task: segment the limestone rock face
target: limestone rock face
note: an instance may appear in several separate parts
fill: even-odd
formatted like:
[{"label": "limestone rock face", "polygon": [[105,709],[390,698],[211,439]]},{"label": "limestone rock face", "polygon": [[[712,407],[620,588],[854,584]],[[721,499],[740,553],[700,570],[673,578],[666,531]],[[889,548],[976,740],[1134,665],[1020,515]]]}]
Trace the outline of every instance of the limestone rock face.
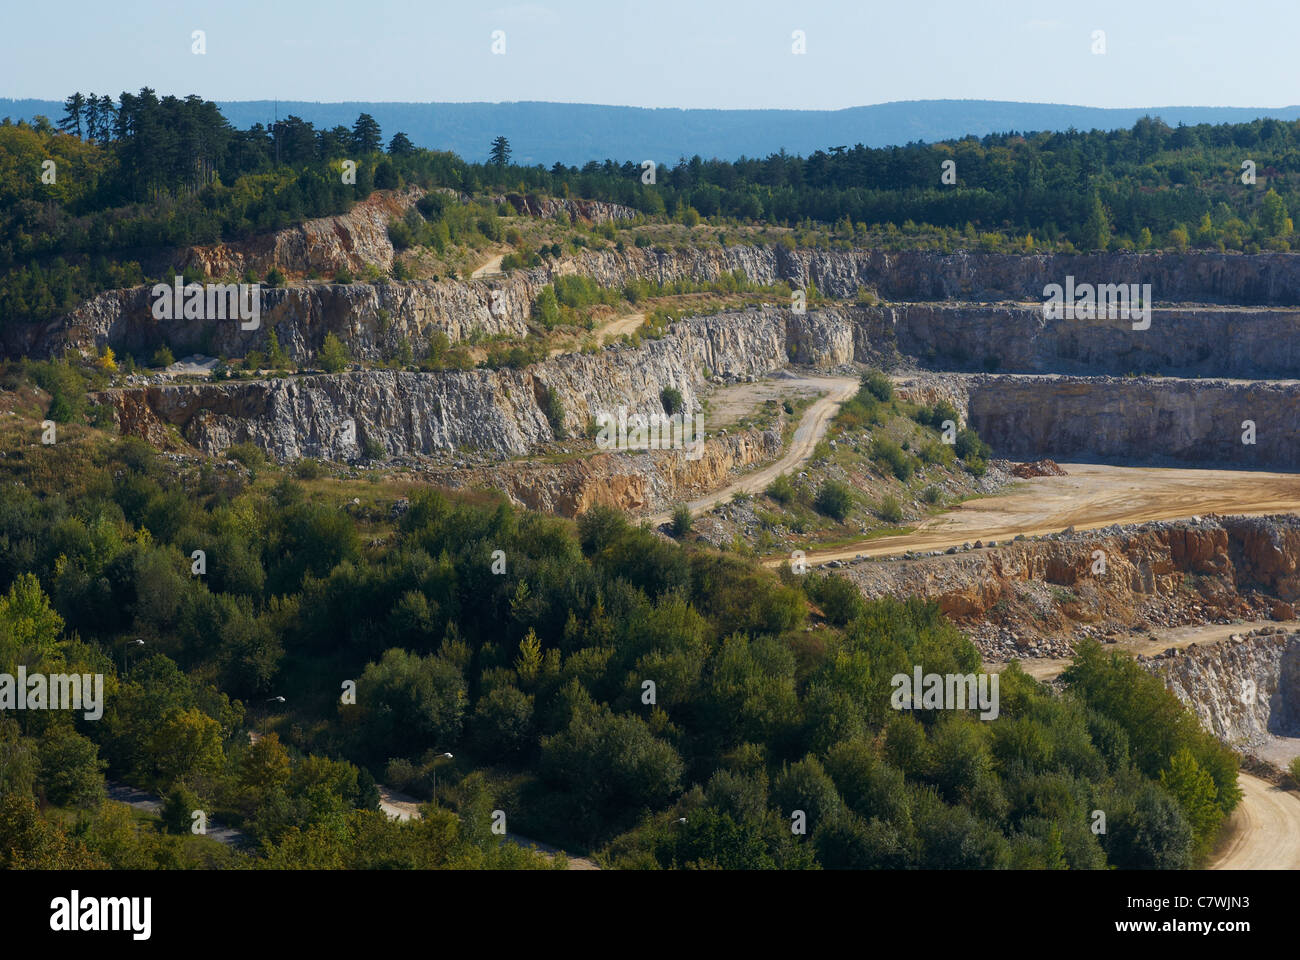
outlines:
[{"label": "limestone rock face", "polygon": [[698,460],[678,451],[610,452],[557,463],[543,461],[509,462],[486,467],[428,472],[421,477],[436,485],[454,488],[489,488],[503,491],[512,502],[533,509],[574,517],[600,504],[627,511],[659,510],[721,486],[734,471],[769,460],[781,452],[780,427],[709,437]]},{"label": "limestone rock face", "polygon": [[1192,647],[1173,658],[1147,661],[1148,668],[1154,670],[1210,731],[1232,747],[1259,746],[1271,736],[1300,736],[1300,634],[1265,636],[1250,636],[1235,642],[1230,640]]},{"label": "limestone rock face", "polygon": [[[1028,460],[1049,456],[1057,460],[1096,457],[1112,462],[1212,464],[1235,468],[1295,469],[1300,466],[1300,383],[1289,381],[1232,382],[1162,378],[1061,378],[976,376],[967,380],[969,422],[1000,456]],[[1242,443],[1247,419],[1255,424],[1255,443]]]},{"label": "limestone rock face", "polygon": [[251,268],[258,277],[265,277],[274,265],[290,277],[317,271],[325,277],[344,269],[357,273],[371,263],[386,271],[392,267],[394,251],[386,229],[389,220],[400,217],[423,193],[417,188],[411,187],[401,191],[379,191],[357,204],[346,214],[310,220],[294,227],[265,234],[237,243],[190,247],[183,251],[177,264],[183,268],[192,268],[213,277],[242,274]]},{"label": "limestone rock face", "polygon": [[[998,604],[1029,605],[1042,601],[1043,623],[1060,627],[1072,621],[1093,622],[1106,619],[1129,623],[1154,600],[1157,607],[1199,605],[1216,610],[1218,616],[1245,616],[1250,612],[1241,599],[1255,590],[1288,603],[1296,598],[1300,585],[1295,566],[1300,559],[1300,517],[1281,515],[1265,517],[1222,517],[1113,527],[1008,543],[991,550],[850,567],[846,572],[868,597],[917,595],[935,600],[946,614],[965,622],[989,620]],[[1184,573],[1203,578],[1195,595],[1185,591]],[[1093,574],[1094,554],[1098,549],[1105,554],[1106,574]]]},{"label": "limestone rock face", "polygon": [[263,380],[171,385],[105,391],[96,398],[110,405],[123,431],[154,437],[169,424],[176,425],[191,444],[213,454],[235,443],[253,442],[281,462],[304,457],[355,459],[368,441],[379,443],[392,456],[446,453],[463,447],[498,457],[520,456],[557,437],[545,413],[548,396],[558,399],[564,415],[561,434],[581,435],[600,414],[663,414],[662,391],[670,386],[680,391],[688,411],[698,410],[697,390],[707,373],[735,378],[757,377],[785,367],[793,341],[811,362],[828,367],[853,360],[850,316],[837,311],[814,311],[800,315],[767,308],[692,319],[672,325],[665,336],[633,348],[619,345],[595,354],[566,354],[517,370],[506,369],[412,373],[381,370]]},{"label": "limestone rock face", "polygon": [[245,331],[238,320],[157,320],[152,316],[151,286],[104,292],[79,306],[59,324],[42,332],[28,353],[59,355],[69,349],[92,355],[109,345],[117,352],[146,353],[160,342],[167,342],[177,357],[193,353],[242,357],[252,350],[266,350],[273,330],[281,347],[293,360],[310,361],[315,357],[328,333],[334,333],[358,360],[381,361],[394,356],[403,340],[417,353],[436,330],[456,343],[476,334],[522,336],[538,285],[530,274],[494,281],[453,281],[370,284],[299,283],[292,286],[261,289],[260,327]]},{"label": "limestone rock face", "polygon": [[1164,375],[1257,378],[1300,378],[1300,310],[1271,309],[1153,307],[1148,330],[1133,330],[1131,319],[1045,319],[1040,305],[911,303],[865,309],[864,318],[878,317],[876,330],[893,335],[900,353],[931,360],[948,369],[993,370],[1006,373],[1099,374],[1160,373]]},{"label": "limestone rock face", "polygon": [[553,218],[558,214],[566,217],[572,222],[583,221],[594,224],[635,221],[640,215],[635,209],[628,206],[600,201],[573,198],[543,197],[531,194],[524,195],[513,193],[489,198],[493,203],[509,203],[518,214],[541,218]]}]

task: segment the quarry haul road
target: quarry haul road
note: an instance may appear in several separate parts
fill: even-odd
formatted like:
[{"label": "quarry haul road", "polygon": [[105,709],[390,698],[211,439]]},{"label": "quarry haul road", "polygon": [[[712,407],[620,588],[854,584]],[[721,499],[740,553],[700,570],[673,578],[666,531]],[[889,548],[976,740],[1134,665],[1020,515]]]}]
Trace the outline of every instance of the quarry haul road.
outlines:
[{"label": "quarry haul road", "polygon": [[501,266],[504,255],[499,254],[492,257],[479,267],[472,271],[471,275],[471,279],[481,279],[486,277],[499,275],[502,273]]},{"label": "quarry haul road", "polygon": [[[883,556],[913,551],[941,550],[968,542],[1010,539],[1017,535],[1032,536],[1058,532],[1072,525],[1077,530],[1182,518],[1203,514],[1246,515],[1300,512],[1300,475],[1249,471],[1122,467],[1096,464],[1061,464],[1068,476],[1034,478],[1008,494],[968,501],[940,515],[920,523],[914,532],[894,537],[884,537],[822,551],[807,551],[809,565],[864,556]],[[785,556],[765,560],[770,567],[789,561]]]},{"label": "quarry haul road", "polygon": [[1222,848],[1208,868],[1214,870],[1300,869],[1300,797],[1268,782],[1243,772],[1239,774],[1238,782],[1243,792],[1243,799],[1229,819]]},{"label": "quarry haul road", "polygon": [[[784,381],[791,389],[811,387],[825,393],[806,410],[794,432],[785,454],[772,464],[745,475],[724,487],[687,504],[693,516],[724,502],[737,492],[760,493],[779,475],[797,467],[810,459],[814,448],[825,434],[840,405],[856,393],[860,385],[859,378],[843,377],[792,377]],[[653,526],[659,526],[671,519],[671,511],[645,518]]]}]

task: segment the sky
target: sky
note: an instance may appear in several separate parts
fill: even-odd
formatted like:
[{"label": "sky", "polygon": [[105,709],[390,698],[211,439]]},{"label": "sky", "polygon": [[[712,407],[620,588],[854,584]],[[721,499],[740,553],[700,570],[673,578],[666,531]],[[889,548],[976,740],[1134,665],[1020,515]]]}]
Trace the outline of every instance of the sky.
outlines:
[{"label": "sky", "polygon": [[[0,16],[0,97],[61,99],[74,90],[118,93],[148,85],[161,95],[197,93],[211,100],[410,101],[555,101],[651,107],[835,109],[905,99],[988,99],[1119,107],[1184,105],[1276,107],[1300,103],[1300,71],[1295,70],[1293,46],[1300,31],[1300,0],[1091,0],[1084,2],[1009,0],[798,0],[550,0],[510,4],[406,0],[165,0],[72,0],[63,4],[11,2]],[[202,29],[207,52],[194,54],[193,31]],[[802,31],[805,53],[793,53],[795,31]],[[1094,53],[1096,31],[1104,31],[1104,53]]]}]

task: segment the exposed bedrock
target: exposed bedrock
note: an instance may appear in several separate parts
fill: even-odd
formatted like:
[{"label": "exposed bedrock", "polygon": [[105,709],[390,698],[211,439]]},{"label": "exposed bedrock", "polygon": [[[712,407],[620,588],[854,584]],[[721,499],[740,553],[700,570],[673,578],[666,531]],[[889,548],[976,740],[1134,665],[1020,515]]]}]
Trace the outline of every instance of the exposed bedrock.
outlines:
[{"label": "exposed bedrock", "polygon": [[[1075,624],[1111,622],[1127,626],[1142,618],[1179,621],[1254,616],[1262,603],[1267,611],[1289,619],[1300,596],[1300,517],[1282,515],[1265,517],[1218,517],[1117,526],[1005,543],[993,549],[854,565],[843,571],[869,596],[920,596],[936,601],[944,613],[963,623],[978,623],[1001,617],[1051,633]],[[1096,550],[1105,555],[1104,573],[1098,571]]]},{"label": "exposed bedrock", "polygon": [[1016,459],[1095,459],[1127,463],[1219,465],[1229,468],[1295,469],[1300,466],[1300,381],[1235,382],[1160,378],[973,376],[965,379],[969,422],[1000,456]]},{"label": "exposed bedrock", "polygon": [[448,453],[462,447],[501,457],[520,456],[557,437],[546,411],[553,396],[564,413],[561,434],[582,435],[599,413],[663,413],[662,391],[669,386],[680,390],[688,411],[697,409],[697,391],[707,374],[738,378],[763,375],[785,367],[792,355],[813,366],[827,368],[853,360],[852,320],[836,310],[799,315],[770,309],[723,314],[674,324],[667,335],[634,348],[619,345],[595,354],[566,354],[517,370],[506,369],[412,373],[381,370],[263,380],[157,386],[106,391],[96,397],[111,406],[123,431],[162,443],[169,424],[177,427],[188,442],[212,454],[238,442],[253,442],[280,461],[304,457],[355,458],[369,440],[382,444],[389,455]]},{"label": "exposed bedrock", "polygon": [[500,490],[515,504],[572,517],[598,505],[631,511],[663,509],[720,486],[736,471],[770,460],[779,454],[783,443],[779,424],[775,428],[746,430],[708,438],[697,458],[676,450],[602,453],[565,461],[512,461],[483,467],[428,472],[421,477],[433,484],[455,489],[479,487]]},{"label": "exposed bedrock", "polygon": [[1300,378],[1300,310],[1207,307],[1195,308],[1153,308],[1148,329],[1134,331],[1131,320],[1045,319],[1041,308],[1013,305],[921,304],[913,303],[866,309],[880,330],[893,334],[900,352],[948,369],[995,369],[1001,372],[1080,374],[1160,373],[1165,375],[1258,378]]},{"label": "exposed bedrock", "polygon": [[1155,671],[1211,732],[1231,746],[1242,748],[1258,746],[1273,736],[1300,737],[1300,634],[1275,634],[1266,636],[1251,636],[1190,647],[1175,657],[1148,661],[1148,668]]},{"label": "exposed bedrock", "polygon": [[[363,360],[384,357],[404,338],[414,347],[435,328],[454,341],[474,334],[521,333],[538,291],[558,274],[579,273],[615,289],[633,280],[711,282],[738,271],[755,283],[805,286],[811,280],[823,294],[846,299],[864,285],[895,301],[1042,301],[1044,286],[1074,276],[1078,283],[1151,283],[1154,302],[1300,306],[1300,254],[1122,254],[1026,256],[964,253],[786,250],[776,244],[664,249],[630,247],[583,251],[572,258],[486,280],[367,285],[306,284],[283,291],[267,289],[262,330],[245,333],[230,321],[171,321],[163,331],[149,313],[149,288],[104,292],[49,325],[7,324],[4,343],[10,354],[56,355],[71,347],[88,353],[108,345],[129,350],[165,338],[181,351],[203,348],[235,356],[262,346],[271,325],[307,359],[331,329]],[[1041,311],[1023,307],[941,307],[928,302],[882,311],[877,320],[896,328],[902,351],[978,365],[992,355],[1009,370],[1070,372],[1093,364],[1109,372],[1163,368],[1229,375],[1289,375],[1299,369],[1295,314],[1242,311],[1159,311],[1149,331],[1133,331],[1121,322],[1069,321],[1042,324]],[[279,256],[300,268],[316,240],[300,250],[307,232],[321,240],[329,261],[392,263],[391,243],[376,230],[384,208],[373,206],[237,245],[192,249],[186,257],[220,275],[252,266],[260,277]],[[388,197],[389,206],[410,199]]]}]

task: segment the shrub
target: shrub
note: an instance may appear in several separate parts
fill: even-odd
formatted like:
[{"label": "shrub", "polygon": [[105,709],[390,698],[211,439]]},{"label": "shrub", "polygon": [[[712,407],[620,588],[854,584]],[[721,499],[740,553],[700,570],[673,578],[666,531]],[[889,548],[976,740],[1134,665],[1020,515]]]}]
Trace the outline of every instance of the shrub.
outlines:
[{"label": "shrub", "polygon": [[362,452],[366,459],[371,460],[382,460],[387,458],[387,451],[383,443],[373,437],[366,437],[362,446]]},{"label": "shrub", "polygon": [[317,460],[310,458],[306,458],[297,462],[293,468],[293,472],[298,479],[305,480],[312,480],[317,479],[323,475],[325,471],[323,465]]},{"label": "shrub", "polygon": [[319,359],[324,370],[329,373],[336,373],[342,371],[346,366],[350,358],[347,350],[337,336],[332,333],[327,333],[319,354]]},{"label": "shrub", "polygon": [[240,443],[227,448],[225,455],[228,460],[233,460],[240,463],[248,469],[253,470],[266,463],[266,455],[260,448],[251,443]]},{"label": "shrub", "polygon": [[894,496],[885,496],[881,501],[877,510],[878,517],[887,522],[896,524],[902,521],[903,517],[903,512],[899,501]]},{"label": "shrub", "polygon": [[684,400],[680,391],[674,387],[670,386],[664,388],[661,392],[660,398],[664,409],[670,416],[681,411],[684,405]]},{"label": "shrub", "polygon": [[542,411],[551,427],[554,436],[558,439],[566,435],[564,425],[565,414],[562,403],[557,392],[549,386],[544,386],[541,402]]},{"label": "shrub", "polygon": [[1295,787],[1300,788],[1300,756],[1292,759],[1288,769],[1289,774]]},{"label": "shrub", "polygon": [[789,474],[780,474],[772,481],[766,489],[766,495],[777,502],[783,504],[788,504],[794,499],[796,491]]},{"label": "shrub", "polygon": [[169,366],[175,362],[174,355],[167,345],[161,345],[154,353],[152,359],[152,364],[157,367],[165,367]]},{"label": "shrub", "polygon": [[929,485],[921,492],[921,497],[924,502],[930,505],[937,505],[943,501],[943,492],[941,488],[935,485]]},{"label": "shrub", "polygon": [[899,480],[904,482],[911,478],[915,468],[915,461],[895,442],[887,438],[879,437],[873,441],[871,456],[882,469],[886,468]]},{"label": "shrub", "polygon": [[972,459],[985,460],[991,455],[991,449],[987,443],[983,442],[975,431],[969,428],[964,428],[957,433],[955,440],[955,451],[958,457],[967,462]]},{"label": "shrub", "polygon": [[852,491],[846,484],[833,480],[828,480],[823,484],[814,501],[814,506],[817,511],[839,522],[843,522],[853,505]]},{"label": "shrub", "polygon": [[693,522],[691,511],[685,504],[679,504],[673,511],[671,521],[671,529],[674,536],[680,538],[690,532]]},{"label": "shrub", "polygon": [[889,402],[893,397],[893,384],[885,374],[877,370],[872,370],[862,377],[862,386],[880,402]]}]

